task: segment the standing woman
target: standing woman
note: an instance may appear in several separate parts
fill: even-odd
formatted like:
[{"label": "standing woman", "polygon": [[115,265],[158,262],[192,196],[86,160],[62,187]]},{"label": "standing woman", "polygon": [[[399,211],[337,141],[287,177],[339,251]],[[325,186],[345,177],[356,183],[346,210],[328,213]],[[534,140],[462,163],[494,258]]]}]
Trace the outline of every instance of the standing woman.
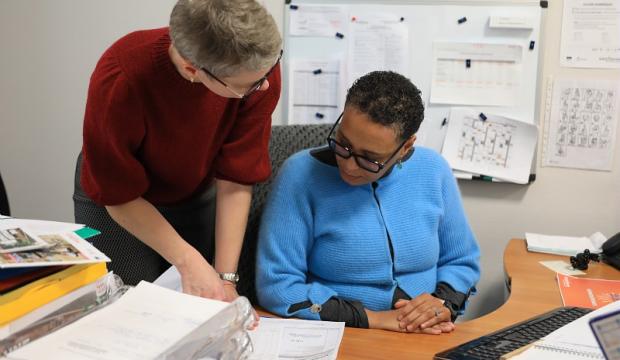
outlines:
[{"label": "standing woman", "polygon": [[[181,275],[184,292],[205,297],[231,301],[238,296],[235,287],[238,277],[236,273],[250,205],[252,184],[266,180],[271,173],[268,150],[272,115],[280,95],[280,78],[281,38],[274,20],[264,7],[252,0],[179,0],[172,10],[169,28],[137,31],[120,38],[101,57],[91,77],[84,121],[82,159],[79,189],[96,204],[103,207],[116,223],[156,252],[124,264],[118,260],[125,257],[123,248],[131,244],[114,244],[118,239],[112,234],[102,234],[93,242],[112,259],[111,268],[129,283],[138,282],[131,273],[148,261],[159,261],[159,273],[171,264],[176,266]],[[213,265],[205,260],[214,256]],[[211,250],[214,236],[216,251]]]}]

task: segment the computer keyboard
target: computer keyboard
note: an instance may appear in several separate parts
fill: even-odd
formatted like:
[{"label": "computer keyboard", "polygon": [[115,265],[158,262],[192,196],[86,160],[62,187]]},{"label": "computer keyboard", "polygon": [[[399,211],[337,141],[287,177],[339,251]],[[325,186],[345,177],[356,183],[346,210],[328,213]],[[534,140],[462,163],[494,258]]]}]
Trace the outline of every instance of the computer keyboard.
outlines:
[{"label": "computer keyboard", "polygon": [[468,342],[435,355],[434,359],[440,360],[447,359],[457,360],[492,359],[500,359],[501,356],[540,339],[557,329],[571,322],[592,311],[592,309],[575,307],[560,307],[546,313],[539,315]]}]

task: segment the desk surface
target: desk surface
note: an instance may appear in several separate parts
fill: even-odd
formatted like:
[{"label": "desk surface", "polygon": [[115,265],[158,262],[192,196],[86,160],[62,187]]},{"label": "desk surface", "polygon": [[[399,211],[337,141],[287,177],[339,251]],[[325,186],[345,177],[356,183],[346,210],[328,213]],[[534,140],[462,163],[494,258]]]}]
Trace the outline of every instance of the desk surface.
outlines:
[{"label": "desk surface", "polygon": [[[504,255],[504,266],[507,280],[511,285],[511,293],[507,302],[496,310],[482,317],[458,324],[454,332],[437,336],[433,335],[408,334],[377,330],[346,328],[337,359],[431,359],[435,353],[547,311],[562,305],[561,297],[557,286],[555,273],[537,263],[543,260],[568,260],[569,257],[528,252],[524,240],[512,239],[507,246]],[[591,263],[584,277],[613,279],[620,280],[620,271],[605,264]]]}]

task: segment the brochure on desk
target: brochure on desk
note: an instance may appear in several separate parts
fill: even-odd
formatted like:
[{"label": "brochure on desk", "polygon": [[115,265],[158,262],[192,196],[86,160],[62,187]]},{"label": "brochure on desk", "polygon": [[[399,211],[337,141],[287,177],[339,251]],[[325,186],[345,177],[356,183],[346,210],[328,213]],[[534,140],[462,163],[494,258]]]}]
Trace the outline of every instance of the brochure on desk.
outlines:
[{"label": "brochure on desk", "polygon": [[614,302],[620,299],[620,280],[593,279],[589,278],[581,278],[557,273],[557,279],[561,295],[564,306],[573,306],[597,309]]},{"label": "brochure on desk", "polygon": [[0,236],[4,241],[0,239],[0,269],[44,266],[69,265],[102,262],[108,262],[111,260],[91,244],[75,233],[89,230],[87,235],[99,233],[80,224],[12,218],[3,217],[0,222]]},{"label": "brochure on desk", "polygon": [[32,250],[42,248],[47,246],[47,243],[28,229],[21,227],[10,226],[8,227],[0,227],[0,253],[5,253],[23,251]]},{"label": "brochure on desk", "polygon": [[40,235],[38,236],[46,242],[46,247],[34,250],[4,253],[0,253],[0,269],[4,269],[24,267],[67,265],[92,263],[101,262],[110,262],[109,258],[89,243],[73,233],[65,233],[63,234],[52,234]]}]

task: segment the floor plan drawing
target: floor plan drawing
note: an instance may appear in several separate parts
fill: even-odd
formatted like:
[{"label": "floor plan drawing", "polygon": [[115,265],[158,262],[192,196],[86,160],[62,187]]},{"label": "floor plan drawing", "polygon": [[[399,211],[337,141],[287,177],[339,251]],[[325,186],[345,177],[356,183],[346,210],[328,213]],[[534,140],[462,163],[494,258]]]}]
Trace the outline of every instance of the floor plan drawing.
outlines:
[{"label": "floor plan drawing", "polygon": [[463,119],[462,135],[460,139],[458,155],[461,160],[468,161],[474,163],[483,163],[489,166],[503,168],[507,167],[508,159],[510,151],[513,146],[512,142],[513,134],[516,128],[514,125],[489,122],[470,117]]},{"label": "floor plan drawing", "polygon": [[522,184],[528,183],[531,171],[533,157],[536,146],[538,130],[536,125],[499,115],[487,112],[481,109],[461,108],[451,108],[446,136],[442,150],[442,154],[454,170],[478,176],[483,175],[493,180],[506,181]]}]

